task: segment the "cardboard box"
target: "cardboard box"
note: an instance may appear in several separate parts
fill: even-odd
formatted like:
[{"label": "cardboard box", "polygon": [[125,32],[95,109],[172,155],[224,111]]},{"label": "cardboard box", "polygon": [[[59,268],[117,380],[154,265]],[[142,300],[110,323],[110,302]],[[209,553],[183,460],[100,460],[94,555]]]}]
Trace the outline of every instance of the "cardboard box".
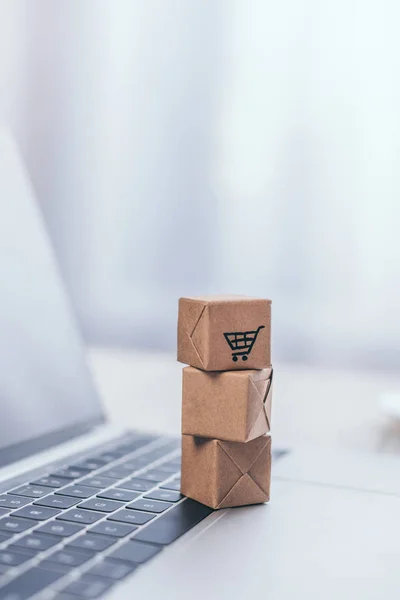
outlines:
[{"label": "cardboard box", "polygon": [[183,372],[182,425],[182,433],[205,437],[244,443],[270,432],[273,369],[217,372],[205,372],[192,367],[185,367]]},{"label": "cardboard box", "polygon": [[205,296],[203,297],[181,298],[179,302],[178,335],[178,361],[208,371],[252,369],[263,369],[271,366],[271,301],[241,296]]},{"label": "cardboard box", "polygon": [[214,439],[209,439],[186,435],[182,435],[182,444],[181,490],[183,494],[214,509],[261,503],[268,501],[270,496],[271,458],[271,439],[269,435],[260,437],[245,444]]}]

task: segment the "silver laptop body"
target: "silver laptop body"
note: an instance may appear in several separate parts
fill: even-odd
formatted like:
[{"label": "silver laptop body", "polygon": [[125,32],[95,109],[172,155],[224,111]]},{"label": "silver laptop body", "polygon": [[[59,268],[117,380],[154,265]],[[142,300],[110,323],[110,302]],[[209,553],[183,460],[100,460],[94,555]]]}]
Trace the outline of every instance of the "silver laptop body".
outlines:
[{"label": "silver laptop body", "polygon": [[[152,559],[131,567],[129,574],[117,580],[105,578],[110,586],[96,586],[106,572],[84,576],[127,542],[122,538],[78,567],[52,563],[52,555],[88,532],[85,528],[40,553],[22,545],[25,537],[33,538],[43,522],[19,516],[16,523],[36,523],[13,536],[1,527],[7,519],[12,524],[18,510],[33,508],[37,513],[46,512],[40,502],[49,496],[30,497],[13,493],[54,472],[68,474],[68,464],[81,464],[96,451],[106,456],[109,448],[128,446],[142,476],[158,466],[178,464],[178,444],[166,437],[152,436],[140,447],[140,433],[134,437],[107,424],[86,363],[85,353],[31,186],[11,137],[2,130],[0,138],[0,560],[0,600],[101,597],[112,600],[139,598],[186,600],[259,598],[284,599],[359,598],[365,600],[397,597],[400,584],[400,489],[397,458],[370,456],[325,455],[320,452],[294,450],[274,462],[271,503],[265,505],[213,512],[171,544],[163,544]],[[94,479],[114,467],[112,462],[79,478],[76,486],[86,487],[82,480]],[[54,580],[41,587],[32,574],[58,573]],[[13,510],[4,508],[9,497],[23,500]],[[140,460],[148,452],[155,459],[141,471]],[[163,489],[176,488],[177,475],[171,471],[165,476],[173,484]],[[60,539],[53,533],[36,534],[43,541]],[[60,520],[61,509],[51,522],[62,528],[68,522]],[[113,524],[106,512],[97,523]],[[57,501],[57,488],[48,488],[47,494]],[[79,588],[77,581],[92,582]],[[147,525],[135,529],[132,538]],[[79,514],[79,503],[71,507]],[[40,494],[46,486],[36,485]],[[98,539],[107,539],[107,530]]]}]

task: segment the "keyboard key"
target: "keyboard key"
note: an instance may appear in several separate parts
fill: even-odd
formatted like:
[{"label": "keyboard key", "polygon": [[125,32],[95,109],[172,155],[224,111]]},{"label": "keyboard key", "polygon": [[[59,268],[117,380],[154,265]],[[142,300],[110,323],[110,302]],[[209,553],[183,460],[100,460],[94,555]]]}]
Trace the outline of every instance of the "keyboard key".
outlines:
[{"label": "keyboard key", "polygon": [[107,521],[113,521],[131,524],[136,525],[141,525],[146,523],[152,519],[155,518],[155,514],[151,514],[143,512],[130,509],[128,510],[124,509],[119,511],[107,518]]},{"label": "keyboard key", "polygon": [[150,470],[150,471],[143,473],[140,474],[140,479],[147,481],[150,481],[158,483],[163,481],[169,477],[166,473],[156,470]]},{"label": "keyboard key", "polygon": [[171,543],[188,531],[197,524],[213,512],[213,510],[197,502],[188,499],[178,505],[174,506],[172,510],[149,525],[137,534],[134,539],[155,544],[166,545]]},{"label": "keyboard key", "polygon": [[130,459],[125,463],[122,464],[127,464],[128,466],[132,471],[141,469],[151,464],[154,460],[148,453]]},{"label": "keyboard key", "polygon": [[116,581],[124,579],[128,575],[134,571],[136,567],[133,563],[124,563],[105,559],[95,565],[83,575],[83,579],[87,576],[91,576],[96,578],[100,577],[110,579]]},{"label": "keyboard key", "polygon": [[175,491],[169,490],[158,489],[148,493],[145,497],[146,499],[161,500],[161,501],[176,502],[182,499],[184,497],[180,493]]},{"label": "keyboard key", "polygon": [[156,546],[136,541],[128,541],[118,548],[108,556],[108,558],[118,560],[125,562],[132,562],[138,564],[142,564],[151,558],[159,552],[161,548]]},{"label": "keyboard key", "polygon": [[0,544],[1,544],[9,539],[9,536],[8,536],[1,534],[0,535]]},{"label": "keyboard key", "polygon": [[11,492],[12,494],[22,496],[26,496],[32,498],[40,498],[50,493],[50,490],[46,487],[28,485],[12,490]]},{"label": "keyboard key", "polygon": [[41,568],[34,568],[24,573],[1,588],[1,600],[26,600],[30,598],[52,584],[64,575],[63,574],[49,571]]},{"label": "keyboard key", "polygon": [[63,514],[57,518],[57,522],[59,519],[76,523],[89,524],[93,524],[104,516],[102,513],[91,511],[82,510],[78,508],[75,508]]},{"label": "keyboard key", "polygon": [[81,469],[69,467],[70,468],[61,469],[53,473],[51,473],[51,476],[58,477],[63,477],[69,479],[77,479],[85,476],[89,474],[90,471],[86,469]]},{"label": "keyboard key", "polygon": [[6,509],[0,508],[0,517],[10,513],[10,509]]},{"label": "keyboard key", "polygon": [[43,551],[48,549],[55,545],[61,541],[61,537],[57,537],[49,535],[41,535],[35,532],[30,535],[25,536],[16,541],[15,541],[14,545],[22,548],[26,548],[38,551]]},{"label": "keyboard key", "polygon": [[69,567],[75,567],[79,566],[83,564],[95,556],[95,552],[90,552],[86,550],[71,548],[71,546],[66,546],[64,549],[57,551],[53,554],[49,556],[46,560],[52,563],[63,565]]},{"label": "keyboard key", "polygon": [[31,482],[31,485],[38,485],[45,486],[53,488],[59,488],[64,486],[70,483],[70,480],[65,478],[57,477],[46,476]]},{"label": "keyboard key", "polygon": [[13,512],[11,516],[16,517],[21,517],[41,521],[49,519],[58,515],[61,511],[53,509],[46,508],[30,505],[32,506],[27,506],[17,511]]},{"label": "keyboard key", "polygon": [[160,513],[164,511],[174,505],[166,502],[155,501],[143,499],[139,499],[126,506],[129,510],[131,508],[137,510],[141,510],[154,513]]},{"label": "keyboard key", "polygon": [[138,479],[131,479],[124,483],[118,483],[119,488],[131,490],[141,492],[139,493],[145,492],[151,489],[156,485],[154,482],[150,482]]},{"label": "keyboard key", "polygon": [[78,508],[83,508],[93,510],[97,510],[102,512],[109,513],[114,511],[124,506],[121,502],[117,502],[110,500],[105,500],[97,498],[94,498],[80,504]]},{"label": "keyboard key", "polygon": [[106,452],[102,454],[100,454],[99,458],[105,462],[107,464],[116,460],[117,460],[123,456],[124,456],[124,453],[115,451],[109,451],[111,452]]},{"label": "keyboard key", "polygon": [[100,476],[89,477],[84,479],[79,484],[87,486],[94,488],[104,489],[113,485],[117,480],[111,478]]},{"label": "keyboard key", "polygon": [[35,521],[26,519],[21,519],[13,517],[5,517],[0,520],[0,531],[19,533],[31,528],[39,522]]},{"label": "keyboard key", "polygon": [[82,485],[72,485],[65,488],[60,492],[55,492],[55,494],[61,494],[66,496],[70,496],[78,498],[88,498],[96,493],[93,488]]},{"label": "keyboard key", "polygon": [[49,507],[53,508],[66,509],[77,504],[79,500],[72,497],[63,496],[59,495],[51,495],[47,497],[34,502],[34,505]]},{"label": "keyboard key", "polygon": [[160,486],[161,489],[166,489],[176,491],[180,491],[181,487],[181,483],[180,480],[173,480],[173,481],[165,483]]},{"label": "keyboard key", "polygon": [[107,521],[98,524],[93,527],[90,531],[97,534],[101,534],[114,537],[121,538],[126,536],[133,532],[136,528],[135,526],[113,522]]},{"label": "keyboard key", "polygon": [[[7,548],[7,549],[0,551],[0,564],[8,566],[17,566],[31,559],[36,553],[33,552],[29,554],[25,553],[20,553],[16,551],[11,548]],[[1,589],[0,591],[0,598],[1,596]]]},{"label": "keyboard key", "polygon": [[91,458],[93,459],[88,459],[76,465],[71,466],[71,468],[75,468],[80,470],[83,469],[91,471],[96,470],[106,465],[106,461],[104,461],[98,458],[99,459]]},{"label": "keyboard key", "polygon": [[157,465],[157,471],[161,473],[165,473],[165,477],[170,476],[178,472],[180,470],[176,466],[167,462],[168,463],[160,464],[162,465]]},{"label": "keyboard key", "polygon": [[103,595],[113,584],[112,582],[106,579],[91,578],[87,577],[82,578],[69,584],[63,591],[67,594],[71,594],[83,599],[94,599]]},{"label": "keyboard key", "polygon": [[83,529],[85,527],[69,523],[65,523],[58,521],[53,521],[43,525],[42,527],[38,528],[35,532],[50,534],[63,537],[64,538],[73,535]]},{"label": "keyboard key", "polygon": [[83,535],[79,536],[72,541],[69,545],[70,546],[78,548],[83,548],[95,552],[102,551],[114,544],[117,540],[112,538],[99,535],[95,535],[88,533]]},{"label": "keyboard key", "polygon": [[129,502],[136,498],[140,494],[136,492],[127,491],[122,489],[117,488],[113,488],[100,493],[96,496],[99,498],[111,499],[117,500],[123,502]]},{"label": "keyboard key", "polygon": [[4,495],[0,495],[0,507],[6,508],[15,509],[22,507],[31,502],[31,499],[17,496],[14,496],[10,494],[6,494]]},{"label": "keyboard key", "polygon": [[101,476],[103,476],[111,478],[117,480],[122,479],[128,477],[134,472],[130,470],[128,471],[119,466],[101,472]]}]

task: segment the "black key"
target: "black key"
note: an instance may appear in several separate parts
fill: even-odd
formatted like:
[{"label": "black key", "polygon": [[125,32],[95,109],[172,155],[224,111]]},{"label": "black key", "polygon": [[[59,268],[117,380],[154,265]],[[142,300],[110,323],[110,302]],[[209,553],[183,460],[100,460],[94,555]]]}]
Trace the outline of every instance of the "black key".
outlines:
[{"label": "black key", "polygon": [[126,576],[134,571],[136,567],[133,563],[124,563],[105,559],[95,565],[83,575],[83,579],[87,576],[91,576],[96,578],[100,577],[110,579],[116,581],[124,579]]},{"label": "black key", "polygon": [[119,466],[112,468],[101,472],[101,476],[103,476],[111,478],[117,480],[125,478],[129,476],[130,476],[133,471],[129,469],[129,471],[124,469]]},{"label": "black key", "polygon": [[145,492],[153,488],[153,487],[157,484],[146,481],[139,479],[131,479],[124,483],[120,483],[118,484],[120,488],[136,491],[141,492],[139,493]]},{"label": "black key", "polygon": [[119,452],[115,451],[110,451],[99,455],[99,458],[105,462],[107,464],[116,460],[117,460],[123,456],[124,456],[124,453]]},{"label": "black key", "polygon": [[68,521],[76,523],[89,524],[93,524],[104,516],[103,514],[97,512],[91,511],[82,510],[78,508],[75,508],[63,514],[59,517],[57,519]]},{"label": "black key", "polygon": [[14,496],[10,494],[6,494],[4,495],[0,495],[0,507],[15,509],[22,507],[31,502],[31,499],[22,497]]},{"label": "black key", "polygon": [[39,551],[29,548],[18,546],[17,546],[15,542],[11,545],[6,547],[6,550],[12,549],[16,551],[25,555],[29,555],[30,558],[34,557]]},{"label": "black key", "polygon": [[108,558],[128,562],[132,562],[138,564],[142,564],[151,558],[159,552],[161,548],[156,546],[136,541],[128,541],[118,548],[108,556]]},{"label": "black key", "polygon": [[64,486],[71,482],[70,481],[70,480],[65,478],[57,477],[46,476],[31,482],[31,485],[38,485],[45,486],[53,488],[59,488]]},{"label": "black key", "polygon": [[70,467],[68,467],[64,469],[61,469],[53,473],[51,473],[51,476],[58,477],[63,477],[69,479],[77,479],[85,476],[89,474],[90,471],[86,469],[81,469]]},{"label": "black key", "polygon": [[49,519],[58,515],[61,511],[53,509],[46,508],[30,505],[32,506],[27,506],[17,511],[13,512],[11,516],[16,517],[21,517],[41,521]]},{"label": "black key", "polygon": [[[17,566],[31,559],[35,554],[34,552],[29,554],[25,553],[20,553],[12,548],[10,547],[6,549],[1,551],[0,552],[0,564],[5,565],[10,567],[13,566]],[[0,592],[0,599],[1,597],[1,590]]]},{"label": "black key", "polygon": [[175,491],[169,490],[158,489],[148,493],[145,497],[146,499],[161,500],[161,501],[176,502],[182,499],[184,497],[180,493]]},{"label": "black key", "polygon": [[[55,562],[51,562],[50,560],[45,559],[40,562],[40,567],[49,570],[57,572],[64,575],[70,573],[68,572],[73,571],[77,568],[72,565],[66,565]],[[63,594],[58,594],[53,600],[71,600],[71,596],[67,596]],[[75,598],[72,600],[76,600]]]},{"label": "black key", "polygon": [[59,495],[51,495],[47,497],[34,502],[34,505],[44,506],[53,508],[66,509],[77,504],[79,501],[79,499],[74,499],[76,498]]},{"label": "black key", "polygon": [[78,508],[83,508],[93,510],[97,510],[102,512],[109,513],[114,511],[124,506],[121,502],[115,502],[111,500],[105,500],[97,498],[93,498],[81,504],[80,504]]},{"label": "black key", "polygon": [[102,498],[115,500],[123,502],[129,502],[136,498],[140,494],[136,492],[126,491],[122,489],[117,488],[113,488],[100,493],[97,496],[98,498]]},{"label": "black key", "polygon": [[49,556],[46,560],[52,563],[60,564],[69,567],[75,567],[79,566],[83,564],[95,556],[95,552],[90,552],[86,550],[71,548],[71,546],[66,546],[64,549],[57,551],[53,554]]},{"label": "black key", "polygon": [[64,538],[73,535],[79,531],[83,529],[83,526],[76,525],[71,523],[65,523],[58,521],[53,521],[43,525],[34,532],[44,533],[62,537]]},{"label": "black key", "polygon": [[132,453],[140,448],[141,448],[149,443],[149,439],[140,439],[142,440],[135,439],[135,440],[125,443],[124,443],[117,447],[117,450],[124,450],[126,454]]},{"label": "black key", "polygon": [[140,478],[143,480],[150,481],[158,483],[164,481],[169,476],[165,473],[157,470],[150,470],[150,471],[143,473],[140,474]]},{"label": "black key", "polygon": [[167,514],[151,523],[136,535],[134,539],[155,544],[166,545],[171,543],[188,531],[213,512],[213,510],[203,505],[192,500],[187,500],[182,503],[173,507]]},{"label": "black key", "polygon": [[126,536],[133,532],[137,528],[136,526],[118,523],[114,522],[106,521],[98,524],[93,527],[90,531],[97,534],[101,534],[114,537],[121,538]]},{"label": "black key", "polygon": [[112,582],[106,579],[102,579],[85,577],[71,583],[62,592],[85,599],[94,599],[103,595],[113,584]]},{"label": "black key", "polygon": [[151,514],[139,511],[122,509],[111,516],[107,518],[107,521],[113,521],[131,524],[136,525],[141,525],[146,523],[152,519],[155,518],[155,514]]},{"label": "black key", "polygon": [[25,519],[21,519],[13,517],[5,517],[0,520],[0,531],[10,532],[15,533],[19,533],[31,528],[39,522],[31,520]]},{"label": "black key", "polygon": [[164,511],[174,505],[170,503],[143,499],[139,499],[126,506],[129,510],[131,508],[137,510],[141,510],[154,513],[160,513]]},{"label": "black key", "polygon": [[90,533],[86,533],[88,534],[81,535],[74,539],[67,547],[72,546],[72,547],[81,548],[96,552],[105,550],[110,546],[114,544],[117,540],[112,538],[99,535],[94,535]]},{"label": "black key", "polygon": [[41,568],[34,568],[24,573],[1,588],[0,595],[0,600],[26,600],[30,598],[52,584],[64,575],[61,573],[52,572]]},{"label": "black key", "polygon": [[138,470],[143,468],[150,463],[147,457],[145,456],[139,457],[141,456],[122,462],[118,467],[122,468],[126,471],[128,472]]},{"label": "black key", "polygon": [[95,477],[90,477],[83,479],[80,483],[80,485],[83,485],[88,486],[94,488],[105,489],[105,488],[113,485],[117,480],[118,479],[107,478],[109,477],[97,476],[98,477],[94,476]]},{"label": "black key", "polygon": [[35,532],[30,535],[25,536],[16,541],[14,545],[22,548],[23,549],[27,548],[38,551],[43,551],[55,545],[61,541],[61,537],[57,537],[49,535],[41,535]]},{"label": "black key", "polygon": [[176,466],[169,463],[164,463],[166,464],[157,465],[156,470],[161,473],[165,473],[165,477],[170,476],[178,472],[180,470]]},{"label": "black key", "polygon": [[138,456],[129,460],[129,461],[123,463],[123,465],[128,465],[128,466],[132,471],[141,469],[151,464],[155,460],[150,457],[149,458],[149,454],[143,454],[145,455]]},{"label": "black key", "polygon": [[180,480],[173,480],[175,481],[168,482],[160,486],[161,489],[164,489],[176,491],[180,491],[181,487],[181,483]]},{"label": "black key", "polygon": [[96,493],[93,488],[78,484],[79,485],[72,485],[65,488],[60,492],[54,492],[57,494],[61,494],[78,498],[88,498]]},{"label": "black key", "polygon": [[43,487],[34,485],[26,485],[28,486],[23,486],[14,490],[12,490],[11,494],[22,496],[26,496],[32,498],[40,498],[50,493],[50,491],[47,487]]},{"label": "black key", "polygon": [[80,470],[83,469],[91,471],[96,470],[106,465],[106,461],[104,461],[98,458],[99,459],[91,458],[93,459],[88,459],[76,465],[72,465],[70,468],[76,469],[75,468]]}]

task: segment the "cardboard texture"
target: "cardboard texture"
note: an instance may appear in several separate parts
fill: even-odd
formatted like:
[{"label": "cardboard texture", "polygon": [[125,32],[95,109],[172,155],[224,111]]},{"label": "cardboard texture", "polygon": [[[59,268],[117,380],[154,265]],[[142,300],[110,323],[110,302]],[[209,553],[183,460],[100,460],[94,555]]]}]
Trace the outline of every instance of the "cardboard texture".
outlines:
[{"label": "cardboard texture", "polygon": [[242,296],[205,296],[182,298],[179,301],[178,334],[178,361],[206,371],[215,371],[259,369],[269,368],[271,364],[271,300],[253,298]]},{"label": "cardboard texture", "polygon": [[214,509],[261,503],[268,501],[270,494],[271,462],[271,439],[269,435],[257,438],[245,444],[241,443],[202,438],[188,435],[182,435],[182,459],[181,490],[183,494]]},{"label": "cardboard texture", "polygon": [[185,367],[183,371],[182,424],[182,433],[198,436],[245,443],[265,434],[270,431],[273,369],[217,372],[205,372],[192,367]]}]

